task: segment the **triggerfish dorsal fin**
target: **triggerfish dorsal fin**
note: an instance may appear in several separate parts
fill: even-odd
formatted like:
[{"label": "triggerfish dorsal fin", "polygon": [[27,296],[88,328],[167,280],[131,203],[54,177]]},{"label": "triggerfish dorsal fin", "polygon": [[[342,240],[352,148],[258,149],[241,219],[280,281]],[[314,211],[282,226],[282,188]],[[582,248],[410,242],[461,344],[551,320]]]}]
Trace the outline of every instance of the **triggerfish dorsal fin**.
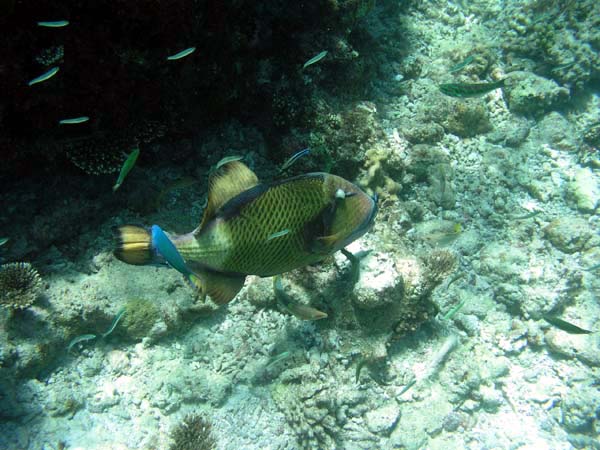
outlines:
[{"label": "triggerfish dorsal fin", "polygon": [[257,177],[246,165],[239,161],[232,161],[223,165],[210,175],[208,191],[208,200],[201,223],[196,232],[200,231],[206,223],[212,219],[220,208],[231,199],[241,193],[257,185],[259,182]]}]

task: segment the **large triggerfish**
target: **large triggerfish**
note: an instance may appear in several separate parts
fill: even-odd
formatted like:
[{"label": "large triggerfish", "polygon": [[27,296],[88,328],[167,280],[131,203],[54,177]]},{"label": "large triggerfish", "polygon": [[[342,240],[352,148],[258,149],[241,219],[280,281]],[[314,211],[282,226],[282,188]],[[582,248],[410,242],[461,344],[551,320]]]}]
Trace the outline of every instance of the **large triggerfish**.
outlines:
[{"label": "large triggerfish", "polygon": [[121,226],[118,231],[120,241],[114,255],[124,262],[137,265],[168,263],[179,271],[204,295],[209,295],[213,301],[222,304],[231,301],[242,288],[247,275],[272,276],[321,261],[366,233],[372,226],[377,210],[376,201],[352,183],[338,176],[325,173],[311,173],[261,185],[255,174],[240,161],[232,161],[219,167],[209,178],[208,202],[200,225],[192,232],[178,236],[168,235],[155,225],[149,229],[132,225]]}]

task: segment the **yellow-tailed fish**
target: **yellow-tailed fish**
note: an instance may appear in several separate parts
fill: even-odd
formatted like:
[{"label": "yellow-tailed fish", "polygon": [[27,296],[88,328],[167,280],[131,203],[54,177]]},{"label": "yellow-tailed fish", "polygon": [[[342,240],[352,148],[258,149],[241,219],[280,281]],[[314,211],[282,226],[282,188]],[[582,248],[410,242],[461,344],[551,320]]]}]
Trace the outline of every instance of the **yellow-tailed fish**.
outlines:
[{"label": "yellow-tailed fish", "polygon": [[[311,173],[266,184],[260,184],[255,174],[240,161],[232,161],[222,166],[209,177],[208,202],[200,225],[190,233],[178,236],[169,236],[185,265],[196,278],[195,283],[202,295],[207,294],[217,303],[226,303],[233,299],[243,286],[247,275],[271,276],[321,261],[367,232],[373,224],[377,209],[375,200],[352,183],[340,177],[326,173]],[[127,263],[140,265],[155,263],[157,258],[151,232],[147,228],[129,225],[119,228],[120,243],[115,252],[117,258]],[[290,231],[276,239],[266,240],[270,236],[282,230]]]},{"label": "yellow-tailed fish", "polygon": [[117,190],[123,182],[125,178],[129,172],[133,167],[139,155],[140,150],[137,148],[130,153],[121,168],[117,181],[113,187],[113,192]]}]

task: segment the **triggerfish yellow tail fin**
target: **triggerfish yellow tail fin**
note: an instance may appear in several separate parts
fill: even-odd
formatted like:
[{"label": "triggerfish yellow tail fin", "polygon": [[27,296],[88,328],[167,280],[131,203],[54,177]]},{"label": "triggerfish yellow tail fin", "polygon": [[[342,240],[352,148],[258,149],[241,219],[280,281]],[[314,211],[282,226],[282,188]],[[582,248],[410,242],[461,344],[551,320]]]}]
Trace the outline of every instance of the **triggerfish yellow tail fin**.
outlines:
[{"label": "triggerfish yellow tail fin", "polygon": [[136,265],[143,265],[151,263],[153,258],[152,242],[152,238],[149,230],[141,226],[129,225],[118,227],[116,231],[118,242],[115,252],[115,256],[120,260],[126,263]]},{"label": "triggerfish yellow tail fin", "polygon": [[115,256],[122,261],[131,264],[139,265],[150,264],[167,264],[182,274],[190,286],[196,290],[202,295],[208,294],[216,303],[223,304],[227,303],[234,298],[244,285],[245,276],[241,275],[220,273],[199,268],[191,270],[173,242],[158,225],[153,225],[149,230],[143,227],[127,225],[118,229],[119,237],[119,244],[115,252]]}]

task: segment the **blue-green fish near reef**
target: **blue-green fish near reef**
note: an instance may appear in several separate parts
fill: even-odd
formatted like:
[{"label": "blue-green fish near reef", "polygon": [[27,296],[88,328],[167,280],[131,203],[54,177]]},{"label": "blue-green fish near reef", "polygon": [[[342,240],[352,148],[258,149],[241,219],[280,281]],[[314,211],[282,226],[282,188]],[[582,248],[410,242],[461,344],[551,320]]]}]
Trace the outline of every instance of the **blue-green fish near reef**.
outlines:
[{"label": "blue-green fish near reef", "polygon": [[117,190],[121,185],[129,172],[132,169],[136,162],[140,152],[139,148],[136,148],[129,154],[127,158],[124,162],[121,168],[117,181],[113,187],[113,192]]},{"label": "blue-green fish near reef", "polygon": [[58,66],[52,68],[46,72],[39,76],[29,81],[28,84],[30,86],[40,83],[47,80],[51,78],[58,73],[59,69],[60,70]]},{"label": "blue-green fish near reef", "polygon": [[41,21],[37,22],[37,25],[41,27],[56,28],[60,28],[69,25],[69,21],[67,20],[59,20],[55,21]]},{"label": "blue-green fish near reef", "polygon": [[193,53],[196,49],[195,47],[190,47],[175,54],[167,57],[167,60],[176,60],[181,59]]},{"label": "blue-green fish near reef", "polygon": [[444,94],[453,97],[464,98],[481,96],[496,89],[504,87],[505,83],[505,79],[503,79],[495,82],[483,83],[448,83],[439,85],[439,90]]},{"label": "blue-green fish near reef", "polygon": [[[363,235],[372,227],[377,211],[376,201],[352,183],[338,176],[326,173],[310,173],[282,180],[261,184],[255,174],[240,161],[231,161],[213,172],[209,178],[208,201],[201,223],[196,229],[187,234],[167,236],[174,248],[166,251],[169,247],[156,225],[150,229],[132,225],[120,227],[118,231],[119,244],[115,251],[116,258],[130,264],[141,265],[167,262],[192,280],[201,296],[208,295],[214,301],[221,304],[231,301],[243,287],[247,275],[272,276],[321,261]],[[279,238],[271,238],[279,232]]]}]

